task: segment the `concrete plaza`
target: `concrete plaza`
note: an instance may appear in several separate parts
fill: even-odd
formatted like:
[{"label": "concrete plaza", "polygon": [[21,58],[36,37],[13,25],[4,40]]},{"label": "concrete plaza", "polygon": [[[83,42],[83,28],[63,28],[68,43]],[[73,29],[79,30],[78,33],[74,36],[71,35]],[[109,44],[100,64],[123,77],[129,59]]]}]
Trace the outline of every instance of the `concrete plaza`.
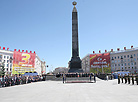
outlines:
[{"label": "concrete plaza", "polygon": [[135,85],[122,84],[118,85],[117,82],[117,80],[112,80],[108,81],[98,80],[97,83],[68,83],[64,84],[60,81],[51,81],[39,82],[23,85],[8,87],[4,88],[0,88],[0,102],[137,102],[138,98],[138,87],[135,82]]}]

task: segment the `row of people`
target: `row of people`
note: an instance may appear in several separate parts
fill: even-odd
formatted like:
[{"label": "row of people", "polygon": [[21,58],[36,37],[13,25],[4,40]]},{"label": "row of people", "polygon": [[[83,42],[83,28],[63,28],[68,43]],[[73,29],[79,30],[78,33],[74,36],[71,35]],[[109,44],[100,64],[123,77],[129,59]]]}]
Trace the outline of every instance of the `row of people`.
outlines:
[{"label": "row of people", "polygon": [[118,78],[118,84],[122,83],[121,82],[126,84],[126,83],[130,84],[132,80],[132,85],[136,84],[135,83],[135,80],[137,85],[138,85],[138,73],[137,75],[133,75],[132,73],[132,75],[128,74],[129,75],[124,74],[126,75],[121,74],[121,76],[119,73]]},{"label": "row of people", "polygon": [[0,77],[0,87],[5,87],[17,85],[25,84],[33,82],[42,81],[46,80],[44,79],[46,78],[38,75],[36,76],[24,76],[20,75],[20,76],[15,75],[13,76],[8,76]]}]

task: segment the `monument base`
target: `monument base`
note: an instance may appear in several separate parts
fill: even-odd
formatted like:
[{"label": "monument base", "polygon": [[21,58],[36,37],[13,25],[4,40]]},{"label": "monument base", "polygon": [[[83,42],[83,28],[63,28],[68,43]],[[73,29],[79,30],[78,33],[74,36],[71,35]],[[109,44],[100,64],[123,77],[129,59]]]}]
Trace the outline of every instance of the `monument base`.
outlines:
[{"label": "monument base", "polygon": [[76,58],[72,57],[70,62],[69,67],[70,68],[68,72],[69,73],[74,73],[78,72],[79,73],[83,73],[83,71],[81,67],[81,62],[80,57],[74,57]]},{"label": "monument base", "polygon": [[81,69],[77,69],[73,68],[75,69],[69,69],[68,73],[83,73],[83,70]]}]

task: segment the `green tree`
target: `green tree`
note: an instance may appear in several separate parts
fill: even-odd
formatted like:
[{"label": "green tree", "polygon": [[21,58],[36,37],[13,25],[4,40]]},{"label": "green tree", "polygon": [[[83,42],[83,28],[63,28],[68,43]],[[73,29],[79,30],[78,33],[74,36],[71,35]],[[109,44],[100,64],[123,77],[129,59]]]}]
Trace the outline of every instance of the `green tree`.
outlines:
[{"label": "green tree", "polygon": [[4,65],[1,65],[0,68],[0,76],[4,76],[5,74],[5,70]]}]

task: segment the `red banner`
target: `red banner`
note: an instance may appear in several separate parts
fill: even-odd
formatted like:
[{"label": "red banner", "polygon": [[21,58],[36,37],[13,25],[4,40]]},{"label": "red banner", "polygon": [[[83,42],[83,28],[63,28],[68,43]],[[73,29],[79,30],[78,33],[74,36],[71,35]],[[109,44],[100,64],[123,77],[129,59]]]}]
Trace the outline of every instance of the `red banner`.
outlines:
[{"label": "red banner", "polygon": [[34,72],[35,62],[35,55],[36,57],[35,53],[30,53],[24,52],[14,51],[13,58],[13,65],[12,74],[24,74],[26,72]]},{"label": "red banner", "polygon": [[101,68],[101,66],[106,67],[110,67],[110,53],[104,53],[102,54],[90,54],[90,67],[93,68]]}]

